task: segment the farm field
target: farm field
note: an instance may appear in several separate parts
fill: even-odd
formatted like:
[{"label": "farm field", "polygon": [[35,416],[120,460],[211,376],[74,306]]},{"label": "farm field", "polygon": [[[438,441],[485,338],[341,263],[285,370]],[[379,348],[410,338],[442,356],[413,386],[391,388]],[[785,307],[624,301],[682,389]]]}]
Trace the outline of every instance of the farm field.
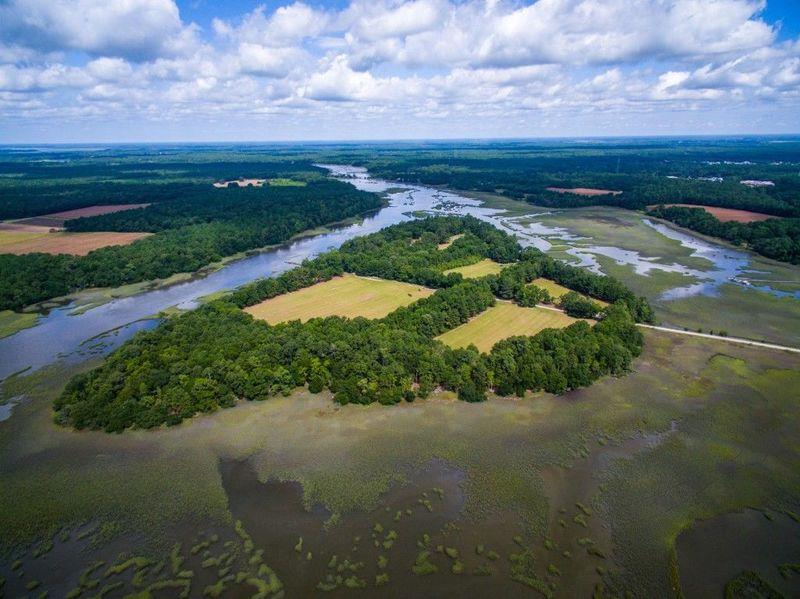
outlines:
[{"label": "farm field", "polygon": [[496,305],[486,310],[466,323],[436,338],[453,348],[459,348],[474,344],[480,351],[487,352],[500,340],[517,335],[531,336],[546,328],[563,328],[577,321],[577,320],[555,310],[538,307],[532,308],[520,307],[510,302],[499,301]]},{"label": "farm field", "polygon": [[[734,222],[745,223],[762,221],[774,218],[780,218],[772,215],[744,210],[725,208],[695,204],[672,203],[668,204],[661,204],[661,206],[670,207],[701,208],[715,217],[722,222]],[[653,209],[659,205],[649,205],[648,210]]]},{"label": "farm field", "polygon": [[[557,302],[559,301],[561,297],[570,291],[569,289],[551,280],[539,277],[530,283],[548,291],[553,299]],[[597,304],[604,307],[609,305],[608,303],[595,298],[588,298]]]},{"label": "farm field", "polygon": [[459,273],[465,278],[480,278],[488,275],[500,273],[505,266],[489,259],[483,259],[477,263],[452,269],[445,271],[445,274],[454,272]]},{"label": "farm field", "polygon": [[45,233],[21,233],[6,231],[0,231],[0,253],[17,254],[17,255],[35,253],[85,255],[94,250],[105,247],[112,246],[127,245],[151,235],[150,233],[130,232],[98,232],[76,233],[59,232]]},{"label": "farm field", "polygon": [[137,203],[133,204],[98,205],[47,214],[17,220],[12,222],[15,224],[57,228],[62,228],[67,220],[79,218],[96,216],[137,209],[146,207],[150,205],[149,203]]},{"label": "farm field", "polygon": [[433,293],[432,289],[410,284],[393,281],[361,277],[350,274],[346,274],[328,281],[303,289],[266,300],[245,310],[254,317],[275,324],[297,319],[304,321],[317,317],[338,316],[353,318],[360,316],[372,319],[385,316],[399,307],[408,305]]}]

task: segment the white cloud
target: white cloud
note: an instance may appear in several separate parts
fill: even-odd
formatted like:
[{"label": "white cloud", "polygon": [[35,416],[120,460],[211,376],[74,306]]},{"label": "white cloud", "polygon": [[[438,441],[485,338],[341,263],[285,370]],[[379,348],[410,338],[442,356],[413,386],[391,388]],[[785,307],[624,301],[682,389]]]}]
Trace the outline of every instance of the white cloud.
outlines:
[{"label": "white cloud", "polygon": [[193,31],[182,26],[178,8],[172,0],[10,0],[0,7],[0,31],[5,39],[19,45],[44,51],[61,50],[79,50],[95,55],[120,56],[136,59],[149,59],[164,53],[180,50],[193,36]]},{"label": "white cloud", "polygon": [[511,0],[355,0],[339,11],[296,2],[270,10],[262,6],[235,19],[215,19],[209,31],[184,22],[173,0],[9,0],[0,9],[0,124],[20,118],[63,118],[198,119],[275,118],[307,127],[311,121],[349,133],[349,123],[369,121],[404,132],[411,122],[462,121],[478,128],[499,122],[509,131],[519,131],[516,123],[539,116],[542,123],[558,123],[585,114],[617,114],[620,121],[637,114],[710,109],[729,114],[749,106],[792,106],[800,112],[800,40],[776,42],[777,27],[762,20],[763,0],[541,0],[524,4]]}]

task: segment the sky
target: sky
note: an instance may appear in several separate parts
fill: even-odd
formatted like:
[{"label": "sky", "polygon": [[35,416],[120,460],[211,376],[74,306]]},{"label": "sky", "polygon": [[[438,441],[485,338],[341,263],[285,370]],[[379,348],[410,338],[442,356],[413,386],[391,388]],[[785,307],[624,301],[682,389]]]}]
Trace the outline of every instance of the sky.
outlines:
[{"label": "sky", "polygon": [[494,0],[329,0],[318,2],[275,0],[0,0],[0,143],[353,140],[665,135],[800,134],[800,0],[541,0],[525,2]]}]

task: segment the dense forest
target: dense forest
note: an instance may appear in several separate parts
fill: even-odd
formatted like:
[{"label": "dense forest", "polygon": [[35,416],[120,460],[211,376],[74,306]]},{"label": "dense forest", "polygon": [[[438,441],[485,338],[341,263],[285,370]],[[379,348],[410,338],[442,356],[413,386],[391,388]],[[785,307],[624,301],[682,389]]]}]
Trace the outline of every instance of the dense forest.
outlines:
[{"label": "dense forest", "polygon": [[647,213],[653,216],[664,219],[702,234],[721,238],[738,245],[744,246],[769,258],[800,265],[800,218],[777,218],[748,223],[728,222],[721,222],[715,216],[700,208],[658,206]]},{"label": "dense forest", "polygon": [[380,207],[383,201],[375,194],[359,191],[347,183],[322,179],[303,187],[281,186],[277,187],[212,189],[198,198],[188,198],[155,204],[146,208],[67,222],[82,230],[92,230],[98,220],[102,230],[134,230],[155,230],[156,234],[128,245],[102,248],[83,256],[32,254],[20,255],[0,254],[0,309],[20,309],[30,304],[91,287],[106,287],[167,277],[178,272],[192,272],[210,263],[242,251],[283,242],[301,231],[354,216]]},{"label": "dense forest", "polygon": [[241,177],[275,178],[282,177],[306,179],[324,176],[324,171],[312,166],[310,161],[264,155],[228,154],[220,151],[193,153],[184,149],[173,153],[143,152],[122,149],[103,152],[48,152],[45,159],[25,154],[19,156],[0,153],[0,219],[15,219],[97,205],[170,202],[174,200],[199,199],[208,195],[212,183],[217,180],[232,180]]},{"label": "dense forest", "polygon": [[[641,350],[642,339],[634,320],[652,317],[647,304],[612,279],[560,264],[532,249],[522,249],[513,238],[473,218],[445,217],[411,221],[353,241],[275,278],[256,281],[234,292],[230,297],[168,320],[152,331],[140,333],[107,358],[101,367],[74,378],[54,404],[58,421],[64,425],[118,432],[130,427],[146,428],[176,423],[195,414],[233,405],[238,400],[262,400],[307,385],[311,393],[330,389],[339,403],[394,403],[426,396],[437,387],[452,390],[464,401],[480,401],[491,388],[501,395],[542,389],[556,394],[590,384],[602,375],[624,373]],[[600,313],[600,321],[593,327],[582,321],[560,330],[545,330],[533,337],[515,337],[497,344],[487,355],[472,347],[453,350],[434,338],[493,305],[497,296],[526,300],[530,297],[521,291],[537,276],[549,276],[614,303]],[[272,325],[256,320],[240,309],[268,298],[317,283],[347,271],[429,284],[439,288],[433,295],[376,320],[331,317]],[[453,264],[489,257],[515,262],[500,275],[465,281],[459,274],[432,276]],[[437,250],[437,245],[457,233],[465,234],[445,250]]]}]

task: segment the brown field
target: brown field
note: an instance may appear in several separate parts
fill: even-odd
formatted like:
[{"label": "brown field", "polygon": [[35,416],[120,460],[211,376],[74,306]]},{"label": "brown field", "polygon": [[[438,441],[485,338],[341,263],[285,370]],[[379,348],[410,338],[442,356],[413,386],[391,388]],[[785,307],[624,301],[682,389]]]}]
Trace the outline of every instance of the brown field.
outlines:
[{"label": "brown field", "polygon": [[[676,203],[671,204],[660,204],[665,207],[676,207],[701,208],[714,216],[721,222],[734,222],[745,223],[762,221],[778,217],[771,215],[744,210],[699,205]],[[660,205],[651,205],[646,208],[652,209]]]},{"label": "brown field", "polygon": [[6,253],[19,255],[33,253],[85,255],[96,249],[109,246],[127,245],[152,234],[149,233],[91,232],[85,233],[68,233],[60,232],[46,233],[18,232],[5,230],[0,233],[0,253]]},{"label": "brown field", "polygon": [[55,228],[62,228],[67,220],[85,217],[95,216],[147,207],[150,203],[142,203],[138,204],[98,205],[71,210],[21,219],[6,224]]},{"label": "brown field", "polygon": [[244,310],[257,318],[275,324],[296,320],[306,321],[312,318],[334,316],[353,318],[360,316],[367,318],[382,318],[399,307],[408,305],[431,294],[435,291],[425,287],[394,281],[361,277],[349,273],[315,285],[266,300]]},{"label": "brown field", "polygon": [[622,191],[588,188],[570,188],[548,187],[547,190],[558,193],[568,193],[583,196],[590,197],[604,195],[618,195],[622,193]]}]

